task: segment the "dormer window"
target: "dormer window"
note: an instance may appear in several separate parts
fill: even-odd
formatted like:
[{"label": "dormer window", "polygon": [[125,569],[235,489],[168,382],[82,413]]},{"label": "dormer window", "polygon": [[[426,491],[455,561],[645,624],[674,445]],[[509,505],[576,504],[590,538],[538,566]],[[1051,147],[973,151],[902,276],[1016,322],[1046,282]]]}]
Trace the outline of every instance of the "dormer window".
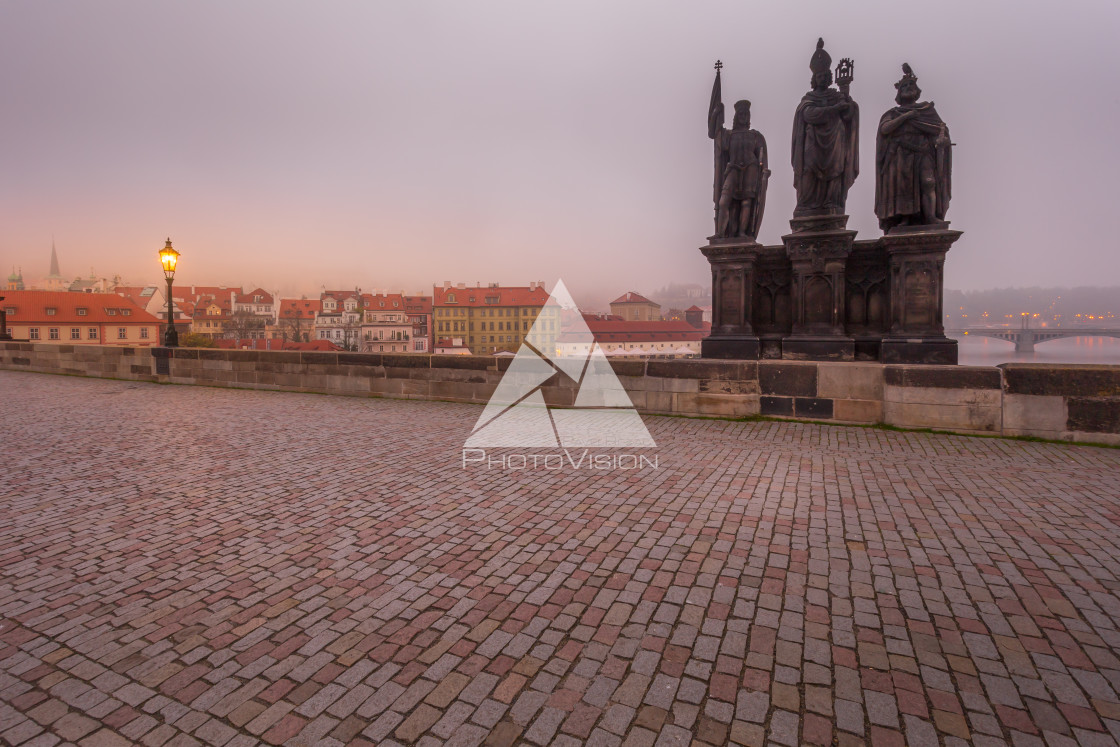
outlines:
[{"label": "dormer window", "polygon": [[261,303],[262,301],[262,296],[260,295],[254,295],[253,298],[254,303]]},{"label": "dormer window", "polygon": [[130,315],[130,310],[126,308],[122,308],[121,310],[120,308],[120,313],[122,316],[126,316]]},{"label": "dormer window", "polygon": [[[76,309],[77,316],[86,316],[88,313],[88,308],[80,307]],[[48,309],[48,315],[53,315],[53,309]]]},{"label": "dormer window", "polygon": [[52,316],[56,314],[57,310],[58,309],[51,307],[46,308],[46,313],[48,316]]},{"label": "dormer window", "polygon": [[107,315],[116,315],[117,312],[116,309],[110,308],[106,308],[104,309]]},{"label": "dormer window", "polygon": [[450,303],[454,303],[456,302],[454,294],[448,294],[447,298],[447,302]]}]

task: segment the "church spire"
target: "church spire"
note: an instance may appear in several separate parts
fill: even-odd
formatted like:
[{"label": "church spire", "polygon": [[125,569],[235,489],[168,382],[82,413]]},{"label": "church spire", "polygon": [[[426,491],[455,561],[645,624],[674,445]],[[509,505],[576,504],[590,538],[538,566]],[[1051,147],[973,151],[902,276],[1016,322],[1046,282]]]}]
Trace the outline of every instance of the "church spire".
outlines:
[{"label": "church spire", "polygon": [[54,240],[52,236],[52,247],[49,277],[61,277],[61,274]]}]

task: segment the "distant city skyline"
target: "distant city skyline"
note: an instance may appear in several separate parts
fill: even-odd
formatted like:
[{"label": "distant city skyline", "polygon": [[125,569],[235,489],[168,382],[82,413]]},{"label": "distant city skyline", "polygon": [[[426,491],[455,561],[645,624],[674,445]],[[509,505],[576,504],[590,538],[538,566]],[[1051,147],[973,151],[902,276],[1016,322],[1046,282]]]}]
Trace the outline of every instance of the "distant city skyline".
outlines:
[{"label": "distant city skyline", "polygon": [[[1063,4],[1059,19],[1046,3],[945,3],[936,12],[881,2],[839,4],[717,3],[703,8],[647,3],[532,5],[516,3],[372,5],[367,3],[201,2],[185,5],[111,1],[94,5],[18,4],[9,7],[0,35],[6,175],[0,190],[0,269],[21,268],[28,283],[45,278],[52,236],[66,277],[121,274],[129,282],[158,282],[157,252],[168,235],[183,256],[177,283],[258,285],[298,296],[337,286],[421,291],[443,281],[513,285],[563,278],[579,303],[629,290],[648,292],[672,281],[709,283],[708,265],[697,249],[712,231],[711,146],[703,127],[716,57],[724,61],[724,103],[752,99],[753,125],[768,138],[772,174],[760,241],[778,244],[793,208],[788,138],[794,107],[808,87],[808,62],[818,35],[834,56],[856,60],[852,94],[862,109],[860,172],[847,206],[861,239],[880,235],[872,212],[876,122],[892,102],[902,61],[912,65],[925,99],[935,101],[956,142],[950,221],[966,233],[946,259],[946,286],[959,290],[1030,285],[1111,285],[1120,281],[1120,263],[1112,223],[1113,175],[1120,166],[1120,97],[1113,95],[1111,49],[1120,6],[1090,2]],[[897,34],[867,19],[890,16]]]}]

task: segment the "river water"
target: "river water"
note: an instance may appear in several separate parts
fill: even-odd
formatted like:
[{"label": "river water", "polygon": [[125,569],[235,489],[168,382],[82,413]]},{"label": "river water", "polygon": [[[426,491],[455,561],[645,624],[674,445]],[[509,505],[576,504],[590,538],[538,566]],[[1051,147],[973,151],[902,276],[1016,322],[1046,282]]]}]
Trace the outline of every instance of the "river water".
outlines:
[{"label": "river water", "polygon": [[1120,339],[1114,338],[1084,337],[1060,339],[1037,344],[1033,353],[1016,353],[1013,343],[991,338],[965,336],[958,339],[959,363],[963,365],[992,366],[1007,362],[1107,364],[1120,365]]}]

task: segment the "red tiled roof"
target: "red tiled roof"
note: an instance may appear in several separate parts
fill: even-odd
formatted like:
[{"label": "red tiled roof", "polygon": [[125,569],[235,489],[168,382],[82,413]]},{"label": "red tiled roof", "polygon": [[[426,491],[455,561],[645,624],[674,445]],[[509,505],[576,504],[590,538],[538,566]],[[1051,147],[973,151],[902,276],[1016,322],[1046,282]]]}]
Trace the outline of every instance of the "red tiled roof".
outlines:
[{"label": "red tiled roof", "polygon": [[[216,297],[204,296],[197,299],[191,317],[198,316],[203,318],[224,317],[231,316],[233,312],[232,301],[229,296],[223,297]],[[220,309],[220,314],[214,315],[210,314],[209,310],[211,306],[216,306]]]},{"label": "red tiled roof", "polygon": [[399,293],[380,293],[378,294],[362,294],[362,298],[365,308],[372,311],[385,310],[394,310],[405,311],[405,303],[404,296]]},{"label": "red tiled roof", "polygon": [[[270,293],[260,288],[256,288],[243,295],[239,291],[237,295],[237,303],[251,303],[272,304],[274,299]],[[257,295],[261,296],[262,301],[254,301],[253,297]]]},{"label": "red tiled roof", "polygon": [[[527,286],[507,287],[484,287],[446,288],[437,285],[433,290],[433,306],[469,307],[518,306],[543,307],[550,294],[541,286],[531,288]],[[448,296],[454,296],[454,302],[448,300]]]},{"label": "red tiled roof", "polygon": [[415,313],[424,313],[428,314],[432,313],[433,307],[433,297],[422,295],[405,295],[403,296],[407,311]]},{"label": "red tiled roof", "polygon": [[320,299],[327,297],[334,298],[337,302],[342,302],[349,298],[358,298],[359,300],[364,296],[357,290],[324,290],[321,294]]},{"label": "red tiled roof", "polygon": [[618,298],[611,302],[611,304],[637,303],[658,305],[649,299],[635,292],[630,291],[624,294]]},{"label": "red tiled roof", "polygon": [[[115,287],[113,292],[127,299],[140,308],[145,308],[157,292],[154,286],[123,286],[119,285]],[[154,292],[143,296],[144,291],[150,289]]]},{"label": "red tiled roof", "polygon": [[703,311],[705,310],[695,304],[684,311],[687,311],[685,312],[699,311]]},{"label": "red tiled roof", "polygon": [[[60,292],[26,290],[0,292],[5,299],[0,305],[6,309],[16,309],[8,314],[8,323],[75,324],[100,323],[127,324],[158,324],[160,320],[116,293],[80,293],[64,291]],[[53,315],[47,315],[47,308],[56,309]],[[77,309],[86,309],[85,315],[79,315]],[[122,310],[129,312],[122,314]]]},{"label": "red tiled roof", "polygon": [[322,307],[322,302],[318,299],[281,299],[280,304],[279,319],[313,319]]},{"label": "red tiled roof", "polygon": [[242,289],[238,287],[204,286],[173,285],[172,296],[175,301],[182,299],[191,301],[197,304],[199,300],[205,297],[225,298],[228,302],[233,294],[242,295]]}]

